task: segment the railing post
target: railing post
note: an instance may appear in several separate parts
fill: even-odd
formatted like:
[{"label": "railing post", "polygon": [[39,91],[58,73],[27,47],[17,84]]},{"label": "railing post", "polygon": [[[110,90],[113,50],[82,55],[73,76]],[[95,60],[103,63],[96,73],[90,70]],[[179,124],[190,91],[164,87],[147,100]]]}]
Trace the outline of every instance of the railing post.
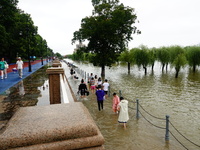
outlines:
[{"label": "railing post", "polygon": [[108,86],[108,97],[110,97],[110,86]]},{"label": "railing post", "polygon": [[137,106],[136,111],[136,118],[139,119],[139,99],[136,99],[136,108]]},{"label": "railing post", "polygon": [[89,81],[89,73],[87,73],[87,81]]},{"label": "railing post", "polygon": [[121,90],[119,90],[119,97],[123,96],[122,95]]},{"label": "railing post", "polygon": [[169,141],[169,115],[166,115],[166,129],[165,140],[168,141]]}]

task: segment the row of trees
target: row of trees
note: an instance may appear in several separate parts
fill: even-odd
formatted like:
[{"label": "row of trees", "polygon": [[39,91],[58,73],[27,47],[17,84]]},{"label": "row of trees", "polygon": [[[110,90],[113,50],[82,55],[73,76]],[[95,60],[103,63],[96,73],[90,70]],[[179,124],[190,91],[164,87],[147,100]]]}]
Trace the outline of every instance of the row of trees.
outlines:
[{"label": "row of trees", "polygon": [[30,15],[25,13],[21,10],[17,8],[18,0],[1,0],[0,3],[0,57],[4,57],[9,63],[15,61],[17,56],[20,56],[25,59],[29,59],[30,56],[43,57],[52,56],[53,54],[53,50],[48,47],[46,40],[42,38],[43,37],[38,34],[38,30],[37,26],[35,26],[33,21]]},{"label": "row of trees", "polygon": [[160,61],[162,64],[162,70],[170,64],[170,66],[174,67],[176,71],[176,79],[182,66],[183,68],[187,63],[193,67],[193,71],[195,71],[197,66],[200,65],[200,47],[196,46],[181,48],[183,47],[177,46],[154,48],[150,49],[145,46],[141,46],[138,48],[134,48],[130,50],[127,50],[128,41],[132,40],[132,34],[141,34],[141,33],[134,24],[135,24],[137,20],[137,16],[134,12],[134,8],[126,7],[117,0],[92,0],[92,4],[94,8],[91,16],[82,19],[81,23],[81,27],[79,30],[74,32],[74,36],[71,43],[78,41],[82,44],[86,39],[88,42],[87,46],[79,48],[74,54],[70,56],[73,60],[89,61],[96,66],[102,67],[101,76],[105,78],[105,66],[110,66],[118,61],[122,62],[126,62],[128,65],[128,72],[130,72],[130,65],[135,64],[140,67],[143,66],[146,75],[147,71],[147,67],[152,65],[152,70],[155,62],[156,61]]},{"label": "row of trees", "polygon": [[[188,65],[193,68],[193,72],[195,72],[198,65],[199,67],[200,63],[200,47],[198,46],[190,46],[186,47],[174,46],[167,47],[153,48],[148,48],[147,46],[141,45],[140,47],[131,49],[129,51],[128,49],[121,53],[117,59],[116,58],[116,62],[126,63],[128,67],[128,73],[130,73],[131,64],[132,65],[138,65],[136,66],[141,67],[144,69],[144,73],[147,74],[147,68],[150,67],[153,71],[154,67],[154,62],[159,61],[162,65],[162,71],[167,70],[169,63],[171,67],[174,67],[176,72],[175,76],[177,79],[180,69],[186,65]],[[94,54],[88,53],[84,53],[80,50],[78,50],[78,51],[69,57],[74,60],[93,62],[92,61],[93,55],[96,55]],[[105,61],[103,58],[101,61]]]},{"label": "row of trees", "polygon": [[177,79],[180,70],[183,66],[184,68],[187,64],[192,67],[194,72],[196,71],[196,67],[200,65],[200,47],[198,46],[191,46],[183,48],[184,47],[178,46],[163,47],[157,48],[153,48],[149,49],[148,47],[142,45],[138,48],[134,48],[129,51],[128,50],[122,53],[119,58],[119,61],[126,62],[128,65],[128,70],[130,73],[130,66],[131,64],[135,64],[139,67],[143,67],[146,75],[147,71],[147,66],[151,66],[153,71],[153,69],[155,61],[159,61],[162,65],[162,72],[166,66],[166,71],[169,63],[171,67],[174,67],[176,72],[175,76]]}]

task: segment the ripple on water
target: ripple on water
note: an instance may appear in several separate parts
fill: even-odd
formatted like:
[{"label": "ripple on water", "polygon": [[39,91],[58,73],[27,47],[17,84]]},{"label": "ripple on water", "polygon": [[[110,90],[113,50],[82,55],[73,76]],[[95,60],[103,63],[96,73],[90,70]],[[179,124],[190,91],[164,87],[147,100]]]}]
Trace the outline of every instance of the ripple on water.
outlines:
[{"label": "ripple on water", "polygon": [[[195,74],[191,74],[186,68],[180,72],[179,77],[175,80],[175,70],[168,68],[168,72],[164,71],[163,74],[159,63],[156,63],[154,72],[151,72],[151,68],[148,68],[148,73],[145,77],[143,69],[139,69],[136,67],[132,66],[130,75],[127,72],[127,66],[121,66],[109,68],[106,67],[106,77],[111,85],[111,93],[116,92],[119,94],[119,90],[121,90],[123,96],[129,100],[129,105],[135,108],[135,103],[131,104],[131,101],[135,101],[137,97],[140,101],[140,104],[150,113],[161,118],[165,118],[166,114],[170,116],[170,121],[188,138],[198,144],[199,140],[200,130],[199,126],[200,122],[200,77],[199,79],[200,71]],[[124,130],[122,126],[117,123],[117,116],[112,114],[112,97],[105,101],[105,110],[102,112],[98,112],[96,101],[90,100],[84,103],[91,113],[91,114],[101,131],[106,140],[105,145],[106,149],[134,149],[138,150],[142,149],[147,150],[151,149],[160,150],[169,150],[184,149],[170,134],[170,142],[165,144],[165,131],[159,129],[149,124],[141,115],[139,120],[135,119],[136,110],[129,110],[130,115],[131,117],[129,121],[127,130]],[[100,75],[100,68],[89,65],[77,63],[77,66],[89,73],[93,72],[95,74]],[[148,119],[152,120],[154,124],[165,125],[165,122],[156,121],[148,116]],[[192,144],[186,143],[189,149],[198,149],[194,146]],[[175,131],[170,126],[170,130]],[[185,141],[181,139],[184,145]]]}]

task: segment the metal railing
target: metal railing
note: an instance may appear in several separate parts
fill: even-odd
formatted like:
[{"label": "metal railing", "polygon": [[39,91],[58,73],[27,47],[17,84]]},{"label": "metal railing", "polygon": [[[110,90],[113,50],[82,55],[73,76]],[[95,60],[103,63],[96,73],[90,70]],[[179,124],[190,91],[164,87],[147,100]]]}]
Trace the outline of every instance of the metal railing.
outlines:
[{"label": "metal railing", "polygon": [[[149,123],[155,127],[165,130],[165,140],[168,141],[169,141],[169,132],[176,141],[186,149],[188,150],[188,149],[175,135],[170,129],[169,131],[169,127],[173,127],[177,133],[190,143],[195,146],[199,148],[200,148],[200,145],[199,145],[192,141],[181,133],[173,124],[169,119],[171,117],[168,115],[166,115],[165,118],[163,118],[157,117],[153,115],[146,110],[145,109],[139,102],[139,98],[138,100],[137,98],[135,102],[132,101],[132,103],[136,103],[136,108],[130,107],[130,106],[128,107],[132,110],[136,110],[136,118],[139,119],[140,117],[140,115]],[[165,127],[162,127],[157,125],[153,123],[149,120],[148,119],[143,113],[143,112],[147,114],[151,117],[158,120],[165,121]],[[89,75],[89,73],[87,73],[79,68],[75,68],[75,71],[84,79],[88,79]],[[120,89],[119,91],[119,95],[121,98],[122,94],[122,92]],[[109,89],[108,96],[110,96],[111,90],[110,92],[110,87]],[[141,107],[141,111],[140,109]]]},{"label": "metal railing", "polygon": [[[176,134],[172,132],[173,131],[168,128],[171,127],[181,136],[187,141],[193,145],[199,148],[200,148],[200,145],[199,145],[192,141],[181,133],[169,119],[169,115],[166,115],[166,118],[163,118],[157,117],[153,115],[146,110],[145,109],[140,103],[139,105],[139,100],[137,99],[135,100],[137,101],[132,103],[136,103],[136,118],[139,119],[140,117],[140,115],[149,123],[155,127],[157,127],[157,128],[166,130],[165,135],[165,140],[168,141],[169,141],[169,132],[174,138],[174,139],[186,149],[189,149],[177,138],[178,137],[174,135]],[[145,113],[151,117],[153,117],[155,119],[166,121],[166,125],[167,126],[163,127],[156,125],[149,120],[145,116],[143,113]],[[129,108],[133,109],[135,108],[133,108],[129,106]],[[143,111],[140,111],[140,107],[141,109]]]}]

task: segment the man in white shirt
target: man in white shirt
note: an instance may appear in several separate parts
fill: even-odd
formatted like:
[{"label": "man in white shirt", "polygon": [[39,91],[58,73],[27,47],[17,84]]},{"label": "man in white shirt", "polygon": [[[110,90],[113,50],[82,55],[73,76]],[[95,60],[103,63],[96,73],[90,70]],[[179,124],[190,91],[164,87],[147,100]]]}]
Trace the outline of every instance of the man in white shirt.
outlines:
[{"label": "man in white shirt", "polygon": [[23,72],[23,60],[22,62],[21,57],[18,57],[18,61],[16,63],[17,67],[16,68],[18,69],[19,77],[22,78]]},{"label": "man in white shirt", "polygon": [[103,89],[105,94],[105,98],[107,98],[107,96],[109,88],[109,84],[107,79],[105,79],[105,82],[103,84]]}]

